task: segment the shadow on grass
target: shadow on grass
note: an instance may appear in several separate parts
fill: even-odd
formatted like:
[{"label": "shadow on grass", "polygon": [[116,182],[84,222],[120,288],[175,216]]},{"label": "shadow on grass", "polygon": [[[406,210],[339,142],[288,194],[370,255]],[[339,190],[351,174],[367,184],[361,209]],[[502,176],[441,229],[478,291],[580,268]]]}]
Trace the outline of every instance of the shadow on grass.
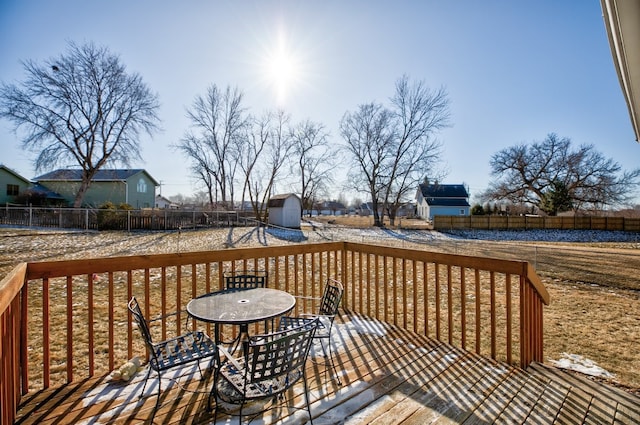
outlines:
[{"label": "shadow on grass", "polygon": [[301,230],[297,229],[277,228],[271,227],[265,228],[265,232],[274,237],[281,240],[285,240],[291,242],[303,242],[308,239]]}]

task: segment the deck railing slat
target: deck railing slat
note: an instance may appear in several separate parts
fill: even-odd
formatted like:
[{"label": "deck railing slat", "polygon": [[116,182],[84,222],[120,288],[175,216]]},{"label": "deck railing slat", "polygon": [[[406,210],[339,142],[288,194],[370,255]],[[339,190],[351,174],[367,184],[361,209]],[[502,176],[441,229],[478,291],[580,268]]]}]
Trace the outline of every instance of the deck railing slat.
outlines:
[{"label": "deck railing slat", "polygon": [[453,336],[453,326],[454,326],[452,310],[453,308],[452,280],[452,265],[448,264],[446,269],[447,277],[447,313],[448,335],[448,343],[454,345]]},{"label": "deck railing slat", "polygon": [[[73,366],[74,362],[73,353],[74,342],[73,337],[73,280],[72,276],[67,276],[66,281],[67,314],[66,318],[67,330],[67,335],[66,342],[68,348],[66,358],[67,363],[66,367],[67,379],[67,383],[73,382]],[[110,323],[112,323],[112,312],[110,308]],[[110,295],[112,291],[112,287],[110,284]],[[110,339],[109,343],[112,343],[112,339]]]},{"label": "deck railing slat", "polygon": [[[127,358],[133,358],[133,324],[131,320],[127,320]],[[127,271],[127,279],[126,283],[127,287],[127,300],[131,299],[133,295],[133,288],[132,275],[131,271]],[[146,317],[149,317],[149,313],[148,310],[145,310]],[[145,305],[149,306],[148,300],[145,300]],[[146,356],[150,355],[146,351]]]},{"label": "deck railing slat", "polygon": [[460,320],[461,332],[461,347],[466,350],[467,346],[466,345],[466,289],[465,272],[465,268],[460,268],[460,302],[461,306],[460,310],[461,314]]},{"label": "deck railing slat", "polygon": [[490,322],[491,353],[491,358],[496,359],[497,357],[497,334],[496,311],[496,289],[495,272],[491,270],[490,275]]},{"label": "deck railing slat", "polygon": [[511,353],[512,347],[512,329],[511,325],[512,321],[511,298],[511,275],[507,273],[505,284],[505,292],[506,324],[506,340],[507,362],[510,363],[512,362],[512,357]]},{"label": "deck railing slat", "polygon": [[[108,316],[109,321],[108,328],[108,347],[113,347],[115,342],[115,310],[114,287],[113,272],[108,272],[108,283],[109,287],[108,300],[109,309]],[[109,350],[108,356],[109,370],[113,370],[115,367],[115,356],[113,350]]]},{"label": "deck railing slat", "polygon": [[436,339],[441,341],[441,296],[440,273],[440,267],[439,263],[434,263],[435,288],[435,304],[436,332]]},{"label": "deck railing slat", "polygon": [[26,393],[28,389],[25,384],[20,366],[26,357],[26,333],[24,329],[25,324],[23,320],[26,315],[26,310],[23,306],[25,302],[25,294],[21,295],[21,290],[24,286],[24,278],[28,264],[22,263],[14,268],[4,279],[0,280],[0,366],[2,370],[0,377],[0,402],[3,406],[0,410],[0,421],[4,424],[13,424],[21,395]]},{"label": "deck railing slat", "polygon": [[47,388],[50,386],[50,348],[51,346],[49,337],[50,327],[50,322],[49,318],[50,306],[49,297],[50,299],[49,283],[49,279],[44,277],[42,288],[42,333],[43,356],[43,377],[44,387]]}]

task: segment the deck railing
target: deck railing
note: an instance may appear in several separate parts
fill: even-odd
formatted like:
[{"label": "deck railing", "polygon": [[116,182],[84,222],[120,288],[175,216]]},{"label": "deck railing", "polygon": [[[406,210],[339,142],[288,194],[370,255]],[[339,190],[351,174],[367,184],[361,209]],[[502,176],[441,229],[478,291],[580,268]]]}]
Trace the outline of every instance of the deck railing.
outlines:
[{"label": "deck railing", "polygon": [[223,288],[223,272],[239,270],[265,270],[268,274],[268,286],[302,296],[293,314],[311,310],[312,298],[321,296],[323,282],[330,277],[341,279],[345,287],[343,307],[499,360],[523,365],[543,360],[543,336],[542,305],[549,303],[549,295],[531,266],[526,262],[447,254],[345,242],[322,243],[185,253],[27,263],[18,267],[0,283],[2,364],[3,372],[1,380],[2,423],[11,423],[20,394],[100,374],[106,374],[135,355],[145,356],[145,349],[134,330],[125,305],[135,295],[143,306],[147,317],[164,317],[154,331],[159,339],[182,332],[189,321],[183,309],[192,297]]}]

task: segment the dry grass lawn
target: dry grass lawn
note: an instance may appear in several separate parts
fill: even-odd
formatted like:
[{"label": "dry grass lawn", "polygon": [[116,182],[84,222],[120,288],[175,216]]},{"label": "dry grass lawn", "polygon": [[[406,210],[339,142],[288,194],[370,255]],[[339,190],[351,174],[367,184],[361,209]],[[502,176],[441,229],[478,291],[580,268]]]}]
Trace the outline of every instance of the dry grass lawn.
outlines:
[{"label": "dry grass lawn", "polygon": [[[564,353],[584,356],[616,376],[610,382],[640,394],[640,283],[636,275],[640,267],[640,255],[637,244],[541,243],[506,243],[483,241],[439,241],[426,245],[390,238],[388,244],[394,246],[531,261],[551,294],[551,304],[545,308],[545,356],[548,361],[560,359]],[[260,239],[248,229],[227,230],[223,229],[176,233],[124,233],[114,232],[94,233],[18,231],[4,228],[0,230],[0,277],[4,276],[17,262],[26,261],[97,257],[210,249],[221,249],[228,245],[239,247],[287,243],[276,239]],[[320,232],[319,238],[314,230],[304,230],[310,242],[346,237],[339,226],[369,227],[372,218],[358,218],[359,222],[343,222],[347,218],[331,217],[320,220],[335,220]],[[409,225],[411,220],[403,220],[403,227]]]}]

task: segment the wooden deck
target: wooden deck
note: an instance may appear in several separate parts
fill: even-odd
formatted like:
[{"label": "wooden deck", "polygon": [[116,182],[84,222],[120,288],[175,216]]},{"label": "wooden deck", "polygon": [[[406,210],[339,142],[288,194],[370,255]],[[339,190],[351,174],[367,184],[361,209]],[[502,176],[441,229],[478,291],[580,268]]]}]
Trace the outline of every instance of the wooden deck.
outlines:
[{"label": "wooden deck", "polygon": [[[506,365],[364,317],[343,313],[334,335],[338,349],[338,368],[343,370],[341,387],[328,375],[323,361],[307,363],[313,424],[423,424],[427,423],[456,424],[518,423],[553,424],[609,423],[632,424],[640,422],[640,398],[612,387],[600,385],[544,365],[534,364],[526,370]],[[132,381],[126,384],[111,381],[108,377],[97,378],[27,395],[23,399],[16,424],[112,424],[128,424],[148,421],[156,401],[157,379],[150,380],[143,399],[138,398],[145,373],[139,372]],[[207,394],[211,384],[211,375],[206,373],[203,380],[195,366],[184,369],[179,375],[163,381],[162,406],[155,416],[154,424],[213,424],[213,416],[206,410]],[[279,406],[251,423],[304,423],[309,419],[305,411]],[[297,405],[303,406],[302,386],[298,385],[288,399]],[[218,418],[218,423],[237,423],[237,419],[224,416]]]}]

